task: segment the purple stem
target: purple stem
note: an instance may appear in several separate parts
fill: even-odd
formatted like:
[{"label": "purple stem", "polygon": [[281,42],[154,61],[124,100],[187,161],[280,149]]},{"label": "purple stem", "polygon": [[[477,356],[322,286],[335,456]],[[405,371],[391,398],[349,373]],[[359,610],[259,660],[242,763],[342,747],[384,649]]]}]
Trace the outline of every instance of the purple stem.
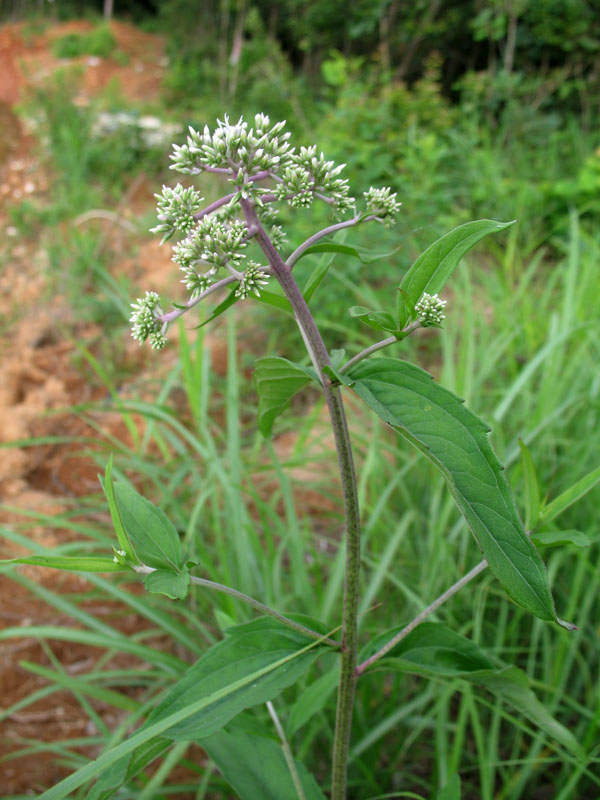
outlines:
[{"label": "purple stem", "polygon": [[231,193],[215,201],[201,211],[195,213],[194,216],[195,219],[199,220],[223,206],[230,202],[236,193]]},{"label": "purple stem", "polygon": [[358,677],[362,674],[374,663],[389,653],[394,647],[420,624],[431,614],[487,567],[487,560],[482,560],[478,565],[471,570],[448,589],[428,606],[397,634],[384,646],[369,658],[356,667],[355,674]]},{"label": "purple stem", "polygon": [[212,285],[196,298],[187,301],[184,308],[177,308],[156,318],[163,323],[170,323],[181,316],[198,303],[214,292],[238,280],[239,279],[233,276],[229,276]]},{"label": "purple stem", "polygon": [[308,248],[321,239],[343,229],[351,227],[362,221],[369,221],[376,218],[372,215],[365,217],[359,215],[349,220],[347,220],[327,227],[316,233],[310,237],[297,248],[286,260],[286,264],[291,268],[304,252]]}]

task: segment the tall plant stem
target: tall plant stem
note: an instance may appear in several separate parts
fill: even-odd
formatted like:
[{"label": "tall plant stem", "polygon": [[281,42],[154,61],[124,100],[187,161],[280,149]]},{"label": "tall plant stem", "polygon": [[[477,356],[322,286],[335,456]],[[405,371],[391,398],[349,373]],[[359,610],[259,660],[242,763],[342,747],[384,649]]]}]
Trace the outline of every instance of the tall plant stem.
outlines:
[{"label": "tall plant stem", "polygon": [[342,618],[342,637],[340,675],[332,767],[332,800],[346,800],[346,780],[356,679],[355,671],[357,656],[357,629],[360,553],[360,521],[355,471],[348,429],[339,387],[335,386],[323,370],[332,363],[318,328],[288,265],[284,262],[263,228],[252,203],[242,198],[241,204],[250,235],[255,236],[295,313],[297,322],[320,377],[329,410],[338,458],[344,503],[346,532],[346,562]]}]

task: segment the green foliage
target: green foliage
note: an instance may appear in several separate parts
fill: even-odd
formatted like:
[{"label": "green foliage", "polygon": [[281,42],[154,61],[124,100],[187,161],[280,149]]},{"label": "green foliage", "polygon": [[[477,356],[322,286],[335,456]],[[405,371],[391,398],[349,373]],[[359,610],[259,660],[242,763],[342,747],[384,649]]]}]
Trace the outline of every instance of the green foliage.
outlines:
[{"label": "green foliage", "polygon": [[424,293],[437,294],[442,290],[464,255],[468,252],[483,238],[490,233],[502,231],[515,222],[502,223],[492,220],[478,220],[461,226],[442,237],[423,252],[412,265],[401,281],[398,294],[398,328],[402,329],[411,318],[411,306],[415,305]]},{"label": "green foliage", "polygon": [[258,415],[258,427],[262,434],[267,437],[271,435],[272,428],[274,421],[288,406],[292,397],[309,383],[316,378],[312,371],[281,358],[271,357],[258,360],[253,373],[259,400]]},{"label": "green foliage", "polygon": [[[359,73],[349,70],[346,83],[337,89],[334,102],[319,121],[318,136],[327,152],[336,158],[348,158],[348,168],[354,184],[361,188],[394,178],[393,188],[399,191],[402,200],[420,186],[424,198],[428,192],[439,189],[437,173],[447,150],[443,139],[456,120],[456,113],[441,95],[439,87],[439,61],[434,60],[425,76],[410,90],[403,82],[382,80],[380,73],[374,69]],[[352,147],[351,142],[360,142],[360,148]],[[436,202],[432,195],[430,202]]]},{"label": "green foliage", "polygon": [[[326,154],[346,159],[360,189],[379,179],[394,183],[404,204],[404,249],[363,269],[362,248],[386,234],[352,234],[352,244],[318,244],[294,270],[326,338],[353,353],[373,342],[345,309],[391,333],[397,323],[370,308],[389,308],[402,275],[426,240],[476,215],[521,220],[499,244],[491,239],[454,274],[448,325],[434,337],[403,338],[403,357],[417,359],[494,423],[495,447],[510,470],[535,546],[546,546],[550,580],[558,605],[581,629],[563,638],[508,603],[496,583],[484,578],[436,613],[450,626],[470,636],[453,652],[432,646],[438,676],[429,682],[405,680],[407,670],[423,675],[424,647],[397,651],[382,693],[380,675],[368,673],[358,682],[350,795],[376,796],[400,784],[414,795],[459,798],[461,779],[464,797],[525,799],[552,783],[559,798],[597,795],[596,747],[597,593],[593,591],[597,553],[597,382],[590,379],[590,365],[597,362],[597,333],[592,311],[598,305],[596,169],[594,126],[597,112],[586,65],[595,57],[597,33],[586,1],[519,3],[514,67],[503,68],[510,16],[498,3],[485,2],[474,18],[467,3],[426,18],[430,5],[362,4],[360,11],[338,3],[280,3],[276,13],[259,1],[245,21],[242,6],[229,3],[199,9],[182,0],[161,4],[180,27],[179,40],[171,39],[172,89],[178,104],[195,109],[200,124],[211,116],[265,108],[293,119],[292,130],[317,131]],[[210,354],[201,336],[192,344],[182,328],[179,364],[150,384],[151,402],[124,401],[110,388],[118,414],[138,414],[143,426],[131,447],[113,438],[117,462],[172,519],[174,526],[143,507],[151,525],[136,534],[165,566],[152,527],[199,562],[202,574],[254,592],[279,608],[294,607],[337,625],[335,605],[343,583],[342,560],[330,554],[339,537],[341,511],[336,494],[316,480],[333,462],[328,452],[310,462],[311,447],[323,438],[318,407],[294,424],[293,447],[285,456],[254,437],[254,396],[237,365],[235,342],[229,338],[229,377],[210,376]],[[362,631],[365,638],[417,614],[472,565],[475,552],[437,473],[360,415],[354,429],[364,527]],[[121,130],[92,143],[93,118],[64,98],[46,118],[58,181],[53,210],[27,203],[11,210],[21,232],[65,220],[118,194],[135,169],[157,170]],[[124,682],[143,700],[137,719],[147,717],[184,667],[180,660],[124,635],[87,613],[80,597],[66,599],[3,567],[7,575],[76,620],[79,627],[34,626],[29,633],[130,653],[144,661],[144,670],[64,676],[47,671],[48,694],[67,684],[77,699],[110,683],[119,697],[104,696],[116,708],[125,708]],[[159,568],[144,577],[148,588],[186,601],[168,605],[165,596],[129,594],[115,576],[90,576],[93,598],[115,597],[198,658],[215,642],[215,618],[244,619],[244,606],[225,594],[209,602],[183,565],[173,570]],[[337,654],[324,655],[283,694],[292,711],[283,721],[293,749],[316,775],[324,775],[322,754],[330,750]],[[179,751],[160,733],[106,770],[94,800],[121,786],[133,796],[191,790],[225,796],[222,779],[207,770],[199,788],[166,782]],[[302,360],[283,320],[261,312],[290,309],[283,296],[265,292],[241,320],[241,365],[247,374],[265,337],[292,360]],[[213,759],[236,788],[234,751],[250,768],[268,758],[283,783],[275,792],[293,791],[279,745],[271,738],[236,728],[216,734]],[[93,499],[89,531],[72,513],[43,524],[72,526],[88,543],[20,561],[126,571],[123,564],[78,553],[110,550],[105,528],[95,522],[103,505]],[[52,270],[86,277],[98,238],[87,234],[55,243],[51,251]],[[291,386],[263,372],[258,413],[266,432],[291,395]],[[101,770],[128,734],[125,723],[113,733],[103,728],[89,746],[107,748]],[[312,523],[293,507],[315,494],[329,503]],[[54,752],[74,769],[83,764],[75,744],[53,743]],[[158,790],[145,768],[158,755],[166,756]],[[272,773],[253,769],[244,777],[259,794]],[[205,325],[235,303],[233,290],[228,299],[200,316]],[[463,53],[477,62],[448,100],[450,85],[464,70]],[[427,53],[435,46],[443,53],[422,80]],[[240,59],[232,63],[235,30],[243,30]],[[92,272],[102,293],[110,288],[96,262]],[[476,640],[494,648],[482,656],[469,648]],[[298,763],[307,798],[315,786]],[[289,224],[290,239],[299,237],[307,223]],[[419,292],[403,296],[410,316]],[[23,634],[17,626],[2,633],[5,641]],[[256,731],[267,715],[255,705]],[[334,382],[343,357],[325,375]],[[98,318],[109,322],[98,293]],[[498,668],[500,657],[523,668]],[[211,421],[211,414],[226,421],[222,432]],[[517,465],[520,438],[527,453]],[[590,753],[582,758],[572,736]],[[21,546],[34,548],[36,542],[14,539]]]},{"label": "green foliage", "polygon": [[58,58],[75,58],[85,55],[107,58],[115,55],[116,41],[109,25],[98,25],[87,34],[70,33],[54,40],[53,51]]},{"label": "green foliage", "polygon": [[[222,731],[202,741],[202,745],[226,780],[242,800],[296,800],[299,796],[280,746],[271,740],[254,734],[250,735],[241,732],[231,733]],[[296,762],[295,767],[298,772],[305,800],[324,800],[325,796],[319,788],[314,779],[300,763]]]},{"label": "green foliage", "polygon": [[112,558],[96,556],[89,557],[65,556],[30,556],[28,557],[6,560],[0,562],[4,564],[25,564],[63,570],[89,572],[117,572],[128,571],[130,567],[115,562]]},{"label": "green foliage", "polygon": [[195,740],[204,738],[219,730],[231,719],[245,709],[273,699],[285,688],[294,683],[318,656],[322,650],[315,642],[269,618],[261,618],[227,630],[225,639],[217,644],[186,672],[148,718],[146,725],[150,727],[206,697],[201,712],[188,714],[181,722],[164,729],[168,737],[175,740]]},{"label": "green foliage", "polygon": [[488,441],[489,427],[466,408],[458,397],[434,383],[431,376],[419,368],[398,360],[386,358],[363,362],[348,372],[354,391],[385,421],[401,433],[430,459],[443,474],[491,569],[513,600],[542,619],[558,621],[550,593],[543,563],[525,534],[509,486],[502,473],[502,468]]},{"label": "green foliage", "polygon": [[156,569],[178,571],[185,565],[178,533],[163,511],[155,506],[130,487],[123,483],[116,483],[113,488],[118,513],[128,538],[133,546],[134,552],[145,564]]},{"label": "green foliage", "polygon": [[130,767],[138,748],[153,745],[162,750],[162,742],[156,742],[157,736],[177,740],[204,739],[219,730],[233,717],[245,709],[271,699],[296,680],[319,654],[318,642],[307,640],[268,619],[260,619],[245,625],[237,626],[229,631],[226,639],[213,647],[183,676],[150,715],[145,725],[125,742],[106,752],[40,796],[46,800],[59,800],[114,765],[122,778]]},{"label": "green foliage", "polygon": [[[564,747],[582,757],[583,753],[580,745],[568,729],[553,719],[531,690],[526,675],[515,667],[496,667],[478,647],[468,640],[438,623],[422,623],[418,628],[410,633],[381,660],[381,666],[404,672],[414,673],[419,675],[449,678],[461,677],[485,688],[507,702],[545,731]],[[366,658],[389,641],[399,629],[385,633],[376,638],[363,653],[362,657]]]}]

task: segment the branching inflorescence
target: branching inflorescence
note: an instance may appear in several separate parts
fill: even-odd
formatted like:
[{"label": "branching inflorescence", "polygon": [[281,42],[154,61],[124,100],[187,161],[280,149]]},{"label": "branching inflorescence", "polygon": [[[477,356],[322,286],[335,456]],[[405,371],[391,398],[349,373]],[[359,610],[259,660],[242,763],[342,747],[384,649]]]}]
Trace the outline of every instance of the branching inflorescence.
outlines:
[{"label": "branching inflorescence", "polygon": [[132,303],[132,336],[141,343],[148,340],[153,348],[164,348],[169,323],[192,307],[214,289],[236,283],[235,299],[244,299],[253,294],[259,296],[271,273],[271,266],[249,258],[246,251],[258,231],[248,224],[242,208],[242,201],[250,203],[275,248],[280,250],[286,243],[285,233],[277,223],[278,211],[276,204],[286,203],[295,208],[308,208],[316,198],[330,205],[333,215],[339,217],[352,211],[354,216],[341,225],[345,227],[369,219],[392,225],[401,205],[390,188],[370,188],[364,195],[364,211],[357,213],[355,200],[349,193],[349,182],[340,176],[344,166],[325,159],[315,145],[296,149],[290,145],[284,122],[271,124],[268,116],[257,114],[252,128],[242,119],[232,125],[227,117],[212,131],[206,126],[202,133],[190,128],[186,144],[174,146],[172,170],[194,176],[205,172],[221,174],[233,185],[234,191],[203,209],[203,199],[197,190],[177,184],[174,188],[163,186],[162,192],[156,195],[158,223],[151,231],[162,235],[162,243],[177,234],[180,238],[173,247],[172,259],[182,272],[182,282],[190,294],[189,299],[166,314],[155,291]]}]

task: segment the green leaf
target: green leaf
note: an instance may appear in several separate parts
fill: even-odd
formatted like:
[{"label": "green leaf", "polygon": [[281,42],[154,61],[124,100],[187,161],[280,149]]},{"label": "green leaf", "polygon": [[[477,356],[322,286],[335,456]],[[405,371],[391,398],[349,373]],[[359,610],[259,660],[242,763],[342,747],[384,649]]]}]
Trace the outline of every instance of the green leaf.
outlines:
[{"label": "green leaf", "polygon": [[261,290],[260,296],[251,295],[252,299],[279,310],[292,315],[294,313],[291,305],[287,298],[281,295],[269,291]]},{"label": "green leaf", "polygon": [[354,306],[349,309],[350,316],[360,318],[362,322],[375,329],[394,333],[399,332],[398,326],[392,315],[383,311],[373,311],[365,307],[359,306]]},{"label": "green leaf", "polygon": [[219,304],[215,307],[211,315],[201,323],[194,328],[196,329],[201,328],[220,316],[239,300],[235,295],[235,289],[233,289],[227,297]]},{"label": "green leaf", "polygon": [[63,800],[73,791],[106,770],[121,759],[157,737],[164,736],[177,740],[203,738],[217,731],[239,712],[257,703],[266,702],[296,680],[323,650],[318,640],[309,640],[269,618],[262,618],[233,629],[229,637],[215,646],[192,667],[174,687],[143,727],[117,746],[102,754],[94,761],[87,764],[41,795],[39,800]]},{"label": "green leaf", "polygon": [[[270,618],[259,618],[251,622],[228,629],[225,639],[214,646],[189,669],[150,716],[147,724],[151,724],[193,703],[203,697],[218,696],[219,700],[204,707],[202,713],[189,717],[183,722],[170,728],[165,735],[176,740],[198,739],[211,735],[244,709],[272,699],[286,687],[294,683],[319,654],[318,640],[311,640]],[[240,689],[233,691],[228,690],[240,682],[244,683]],[[302,652],[309,641],[317,646]],[[255,676],[252,681],[245,680],[248,675]],[[281,663],[282,667],[269,667]]]},{"label": "green leaf", "polygon": [[309,719],[322,710],[328,698],[335,690],[339,682],[339,670],[337,667],[330,670],[308,686],[297,699],[290,711],[288,726],[288,732],[290,736],[304,726]]},{"label": "green leaf", "polygon": [[542,509],[539,519],[538,526],[539,527],[553,520],[571,505],[580,499],[600,482],[600,467],[598,467],[576,483]]},{"label": "green leaf", "polygon": [[257,361],[255,366],[254,379],[259,400],[258,413],[258,427],[263,436],[270,437],[274,421],[289,405],[292,397],[317,377],[311,370],[279,357],[267,357]]},{"label": "green leaf", "polygon": [[456,228],[443,236],[426,249],[416,260],[405,275],[399,287],[401,291],[398,294],[398,327],[403,329],[410,317],[410,304],[406,304],[402,290],[406,293],[411,303],[416,304],[424,292],[431,294],[440,292],[463,256],[488,234],[501,231],[513,225],[515,221],[503,223],[493,220],[484,219],[467,223]]},{"label": "green leaf", "polygon": [[109,800],[120,787],[140,773],[143,769],[171,746],[172,742],[168,739],[157,737],[144,744],[133,753],[119,760],[106,770],[86,795],[86,800]]},{"label": "green leaf", "polygon": [[185,565],[178,533],[163,511],[124,483],[115,483],[114,494],[119,515],[128,536],[131,540],[138,556],[144,564],[154,568],[177,572]]},{"label": "green leaf", "polygon": [[437,800],[461,800],[461,782],[458,774],[454,773],[437,793]]},{"label": "green leaf", "polygon": [[153,572],[146,575],[144,579],[144,583],[146,588],[149,592],[163,594],[172,599],[184,599],[187,595],[190,584],[190,573],[185,567],[181,572],[177,573],[172,571],[158,569]]},{"label": "green leaf", "polygon": [[525,526],[527,530],[531,530],[536,526],[539,516],[541,505],[540,492],[535,467],[529,450],[523,441],[519,440],[519,445],[521,452],[523,469],[525,480],[525,504],[526,508],[525,519]]},{"label": "green leaf", "polygon": [[345,349],[332,349],[330,353],[331,361],[333,369],[338,369],[344,364],[345,360]]},{"label": "green leaf", "polygon": [[[202,748],[206,751],[226,780],[242,800],[298,800],[298,794],[280,745],[270,739],[255,735],[221,732],[201,741]],[[302,764],[295,761],[296,768],[304,794],[305,800],[326,800],[314,779]]]},{"label": "green leaf", "polygon": [[308,255],[320,253],[331,253],[345,255],[358,259],[364,264],[369,264],[382,259],[392,257],[401,248],[397,248],[392,251],[384,253],[378,253],[365,248],[360,248],[345,244],[328,241],[323,241],[307,248],[296,261]]},{"label": "green leaf", "polygon": [[328,376],[335,383],[347,386],[352,388],[354,381],[348,377],[346,373],[342,373],[340,372],[332,366],[327,365],[322,368],[323,374]]},{"label": "green leaf", "polygon": [[335,254],[347,255],[358,259],[367,264],[383,258],[387,258],[395,254],[400,247],[388,253],[377,253],[363,248],[359,248],[335,242],[322,242],[306,249],[300,256],[297,261],[307,255],[318,253],[330,253],[331,257],[327,259],[322,259],[312,272],[302,292],[306,302],[308,304],[326,276],[333,261]]},{"label": "green leaf", "polygon": [[489,427],[470,411],[457,396],[436,384],[427,372],[406,362],[389,358],[377,358],[361,362],[346,373],[355,382],[352,388],[383,420],[392,426],[422,452],[443,474],[457,503],[486,558],[492,571],[515,602],[542,619],[558,621],[550,592],[543,562],[523,529],[510,488],[488,438]]},{"label": "green leaf", "polygon": [[469,678],[475,683],[480,685],[512,706],[552,738],[580,758],[584,756],[583,749],[573,734],[552,716],[544,705],[530,688],[527,676],[524,672],[514,666],[492,672],[475,673]]},{"label": "green leaf", "polygon": [[63,570],[89,572],[117,572],[130,571],[131,567],[124,565],[115,562],[112,557],[93,556],[70,557],[48,556],[32,556],[5,560],[0,560],[0,566],[11,564],[25,564],[45,567]]},{"label": "green leaf", "polygon": [[[530,688],[526,674],[516,667],[495,667],[483,651],[475,644],[440,623],[422,623],[395,646],[387,656],[374,664],[381,667],[428,677],[447,678],[462,678],[483,687],[511,705],[560,744],[578,755],[582,755],[582,748],[572,734],[549,713]],[[361,661],[380,648],[403,628],[398,627],[381,635],[371,642],[361,655]]]},{"label": "green leaf", "polygon": [[123,526],[116,503],[112,478],[113,456],[111,455],[108,461],[105,472],[104,480],[99,476],[100,481],[108,502],[112,522],[118,539],[120,550],[125,554],[125,558],[135,564],[139,563],[131,543]]},{"label": "green leaf", "polygon": [[538,532],[532,533],[531,538],[535,545],[542,547],[546,546],[572,545],[578,547],[587,547],[591,545],[591,539],[585,534],[577,530],[568,530],[564,531]]},{"label": "green leaf", "polygon": [[308,304],[318,289],[325,278],[334,259],[333,253],[329,258],[322,258],[313,270],[307,281],[302,293],[307,304]]},{"label": "green leaf", "polygon": [[[385,657],[373,663],[375,668],[380,665],[430,677],[440,676],[447,677],[458,677],[472,672],[493,669],[495,665],[482,650],[474,643],[440,623],[425,622],[421,624],[398,643]],[[361,663],[379,650],[404,628],[400,626],[374,637],[362,651],[360,657]]]}]

